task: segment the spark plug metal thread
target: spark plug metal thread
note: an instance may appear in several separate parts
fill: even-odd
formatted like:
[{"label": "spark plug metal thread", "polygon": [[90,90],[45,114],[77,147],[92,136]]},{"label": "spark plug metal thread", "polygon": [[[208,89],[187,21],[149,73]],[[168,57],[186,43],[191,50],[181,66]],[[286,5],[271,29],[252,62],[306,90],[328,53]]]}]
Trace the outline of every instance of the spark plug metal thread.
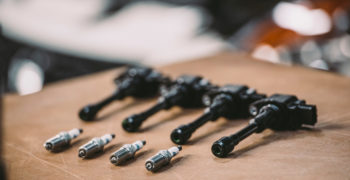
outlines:
[{"label": "spark plug metal thread", "polygon": [[103,151],[105,145],[107,145],[111,140],[115,138],[115,135],[113,134],[106,134],[105,136],[99,137],[94,138],[87,143],[81,146],[78,151],[78,156],[83,159],[86,158],[90,157],[96,153]]},{"label": "spark plug metal thread", "polygon": [[162,150],[158,152],[158,153],[147,160],[146,161],[145,166],[148,171],[150,171],[154,172],[161,168],[162,167],[168,164],[174,156],[175,156],[182,150],[182,146],[175,146],[173,147],[172,147],[167,150]]},{"label": "spark plug metal thread", "polygon": [[123,146],[118,150],[111,155],[110,160],[111,163],[117,165],[119,165],[128,160],[134,157],[135,153],[141,149],[146,143],[146,141],[142,140],[144,141],[137,141],[132,144],[126,144]]},{"label": "spark plug metal thread", "polygon": [[45,149],[49,151],[56,151],[70,144],[71,140],[77,138],[83,131],[83,129],[79,129],[75,128],[67,132],[64,131],[51,138],[47,140],[44,144]]}]

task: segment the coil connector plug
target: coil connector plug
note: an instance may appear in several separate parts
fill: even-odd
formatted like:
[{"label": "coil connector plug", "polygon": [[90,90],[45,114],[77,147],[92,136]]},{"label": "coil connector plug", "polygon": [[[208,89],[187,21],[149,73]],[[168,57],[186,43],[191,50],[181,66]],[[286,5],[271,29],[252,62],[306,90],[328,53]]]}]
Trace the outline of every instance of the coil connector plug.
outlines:
[{"label": "coil connector plug", "polygon": [[101,137],[93,138],[92,140],[85,144],[80,147],[78,151],[78,155],[79,157],[84,159],[85,158],[91,157],[95,154],[99,152],[103,151],[105,145],[107,145],[111,140],[115,138],[115,134],[107,134]]},{"label": "coil connector plug", "polygon": [[142,140],[144,141],[137,141],[132,144],[127,144],[123,145],[120,149],[113,153],[110,158],[110,161],[112,164],[119,165],[128,160],[134,157],[135,153],[141,149],[146,143],[146,141]]},{"label": "coil connector plug", "polygon": [[251,103],[266,97],[264,94],[257,93],[254,89],[248,87],[243,85],[233,85],[229,84],[219,88],[215,88],[211,90],[203,96],[203,102],[207,107],[202,115],[194,121],[188,124],[182,125],[177,128],[173,130],[170,136],[171,140],[176,144],[185,144],[190,138],[193,133],[199,128],[205,124],[210,121],[216,121],[218,118],[223,117],[229,119],[246,118],[250,116],[249,111],[249,106]]},{"label": "coil connector plug", "polygon": [[108,97],[97,103],[88,105],[84,107],[80,110],[79,115],[80,119],[86,121],[90,121],[94,120],[98,112],[104,107],[116,100],[121,100],[128,96],[138,98],[142,98],[151,97],[157,95],[159,91],[161,85],[165,85],[171,82],[170,78],[153,69],[146,67],[131,67],[123,73],[117,77],[114,81],[117,87],[114,93]]},{"label": "coil connector plug", "polygon": [[75,128],[67,132],[64,131],[51,138],[47,140],[44,144],[45,149],[52,152],[57,151],[69,145],[72,139],[74,139],[78,137],[83,131],[83,129],[79,129]]},{"label": "coil connector plug", "polygon": [[260,133],[266,129],[269,128],[276,131],[291,130],[296,130],[305,125],[314,125],[317,121],[317,111],[315,105],[308,105],[304,100],[300,100],[295,96],[291,95],[275,94],[267,98],[262,99],[251,104],[249,110],[251,114],[256,117],[250,121],[248,126],[244,128],[236,133],[229,136],[226,136],[213,143],[211,150],[214,155],[218,157],[226,157],[234,148],[238,143],[249,136],[254,133]]},{"label": "coil connector plug", "polygon": [[182,146],[178,145],[180,146],[175,146],[170,148],[167,150],[162,150],[158,152],[158,153],[147,160],[145,164],[146,169],[149,171],[155,172],[156,171],[162,167],[168,164],[174,156],[175,156],[182,150]]},{"label": "coil connector plug", "polygon": [[162,110],[168,110],[174,106],[179,106],[185,108],[196,108],[204,106],[202,102],[202,96],[212,88],[217,86],[213,86],[208,80],[201,77],[201,76],[183,75],[178,78],[168,87],[163,86],[161,92],[161,96],[156,104],[145,111],[141,112],[142,113],[132,115],[123,120],[122,125],[123,129],[129,132],[133,132],[137,131],[142,124],[146,120],[153,115]]}]

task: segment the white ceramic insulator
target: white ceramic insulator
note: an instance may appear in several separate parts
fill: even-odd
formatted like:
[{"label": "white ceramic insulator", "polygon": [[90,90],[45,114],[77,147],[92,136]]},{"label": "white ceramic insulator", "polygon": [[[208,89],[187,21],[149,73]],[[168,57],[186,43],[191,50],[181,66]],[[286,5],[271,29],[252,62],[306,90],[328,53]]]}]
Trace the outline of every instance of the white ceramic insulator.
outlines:
[{"label": "white ceramic insulator", "polygon": [[144,146],[142,141],[137,141],[132,144],[137,150],[138,150],[142,148]]},{"label": "white ceramic insulator", "polygon": [[179,148],[175,146],[170,148],[169,147],[168,152],[170,152],[170,155],[171,153],[173,158],[176,154],[180,153],[179,152]]},{"label": "white ceramic insulator", "polygon": [[68,133],[71,138],[72,139],[76,138],[79,134],[80,136],[80,130],[76,128],[71,130],[68,132]]},{"label": "white ceramic insulator", "polygon": [[113,138],[111,134],[107,134],[101,137],[102,142],[103,140],[104,145],[108,144]]}]

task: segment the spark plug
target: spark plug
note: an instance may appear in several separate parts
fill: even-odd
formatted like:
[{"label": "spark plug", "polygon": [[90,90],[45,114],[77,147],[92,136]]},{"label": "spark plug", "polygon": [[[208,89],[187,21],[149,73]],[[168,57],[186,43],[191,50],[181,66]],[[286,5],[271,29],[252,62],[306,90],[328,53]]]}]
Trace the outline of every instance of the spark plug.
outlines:
[{"label": "spark plug", "polygon": [[267,98],[262,99],[251,104],[249,110],[251,114],[256,117],[250,121],[248,126],[244,128],[236,133],[229,136],[226,136],[213,143],[211,150],[214,155],[218,157],[224,157],[228,155],[234,148],[238,143],[249,136],[254,133],[260,133],[267,128],[278,131],[287,130],[296,130],[305,125],[314,125],[317,121],[317,112],[315,105],[309,105],[303,100],[298,100],[296,96],[290,95],[275,94]]},{"label": "spark plug", "polygon": [[263,94],[258,94],[254,89],[250,89],[246,86],[242,85],[225,85],[225,86],[218,88],[213,89],[203,96],[203,102],[207,107],[204,112],[203,115],[194,121],[188,124],[182,125],[172,131],[170,137],[173,142],[177,144],[185,144],[194,132],[199,128],[209,121],[216,121],[218,118],[223,117],[230,119],[239,118],[245,118],[249,116],[249,104],[255,101],[267,97]]},{"label": "spark plug", "polygon": [[104,146],[108,144],[111,140],[115,138],[115,134],[107,134],[99,138],[93,138],[92,140],[85,144],[80,147],[78,152],[78,156],[83,159],[86,158],[90,157],[96,153],[103,151]]},{"label": "spark plug", "polygon": [[151,97],[157,95],[159,91],[160,85],[170,83],[170,79],[157,71],[150,68],[144,67],[133,67],[128,69],[114,80],[117,87],[116,91],[110,96],[99,102],[95,104],[91,104],[84,107],[80,110],[79,115],[80,119],[86,121],[90,121],[94,120],[97,113],[104,107],[112,102],[116,100],[121,100],[128,96],[139,98]]},{"label": "spark plug", "polygon": [[74,139],[80,135],[83,131],[83,129],[79,129],[75,128],[67,132],[64,131],[51,138],[47,140],[44,144],[45,149],[49,151],[56,151],[64,147],[69,145],[71,140]]},{"label": "spark plug", "polygon": [[133,158],[136,152],[140,150],[146,143],[146,141],[142,140],[144,141],[137,141],[132,144],[127,144],[123,146],[118,150],[112,154],[110,158],[110,162],[113,164],[118,165],[128,160],[129,159]]},{"label": "spark plug", "polygon": [[158,153],[147,160],[145,164],[146,169],[149,171],[155,172],[156,171],[160,168],[168,164],[174,156],[175,156],[182,150],[182,146],[175,146],[170,148],[167,150],[162,150],[158,152]]},{"label": "spark plug", "polygon": [[161,96],[158,100],[157,104],[145,111],[141,113],[132,115],[127,118],[122,122],[122,126],[126,131],[130,132],[134,132],[138,130],[142,123],[146,120],[151,116],[155,114],[161,110],[167,110],[174,106],[180,106],[184,108],[199,107],[203,106],[201,99],[204,94],[212,88],[214,87],[209,81],[199,76],[183,75],[176,79],[176,81],[168,88],[164,88],[161,92]]}]

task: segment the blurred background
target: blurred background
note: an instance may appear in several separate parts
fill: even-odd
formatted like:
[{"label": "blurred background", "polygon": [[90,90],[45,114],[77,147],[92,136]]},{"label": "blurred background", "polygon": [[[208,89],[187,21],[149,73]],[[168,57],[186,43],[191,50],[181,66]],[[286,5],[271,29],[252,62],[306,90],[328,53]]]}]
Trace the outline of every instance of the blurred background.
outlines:
[{"label": "blurred background", "polygon": [[61,80],[129,64],[141,64],[157,66],[178,62],[210,55],[223,51],[232,51],[245,52],[258,59],[288,65],[300,65],[350,76],[350,0],[300,0],[296,1],[266,0],[127,0],[0,0],[0,65],[2,90],[7,93],[17,93],[21,95],[26,95],[40,91],[45,84]]}]

